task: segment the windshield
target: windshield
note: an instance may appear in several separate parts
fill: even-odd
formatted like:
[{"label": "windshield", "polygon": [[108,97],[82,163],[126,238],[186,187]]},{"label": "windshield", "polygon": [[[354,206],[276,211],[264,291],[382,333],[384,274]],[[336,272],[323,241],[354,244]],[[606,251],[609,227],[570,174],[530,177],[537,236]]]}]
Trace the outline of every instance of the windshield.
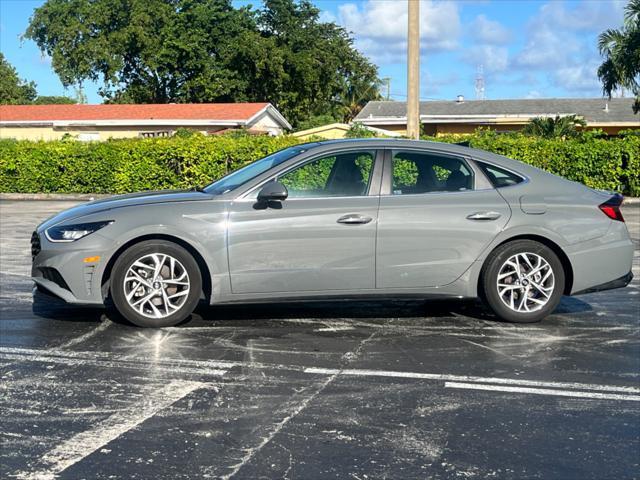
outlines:
[{"label": "windshield", "polygon": [[215,195],[220,195],[234,190],[249,181],[276,166],[305,151],[306,147],[296,146],[284,149],[254,162],[221,178],[203,189],[207,193]]}]

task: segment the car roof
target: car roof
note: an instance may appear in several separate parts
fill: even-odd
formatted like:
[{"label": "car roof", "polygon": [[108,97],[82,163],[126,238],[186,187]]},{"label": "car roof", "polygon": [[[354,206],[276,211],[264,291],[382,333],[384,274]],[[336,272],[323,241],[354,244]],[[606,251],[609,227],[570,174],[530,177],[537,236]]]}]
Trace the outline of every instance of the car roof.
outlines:
[{"label": "car roof", "polygon": [[470,147],[463,144],[455,144],[435,141],[415,140],[400,138],[355,138],[353,139],[339,139],[310,142],[302,145],[309,151],[315,151],[319,153],[341,147],[358,146],[364,148],[415,148],[470,157],[475,160],[484,161],[516,172],[530,179],[543,177],[549,180],[554,179],[568,182],[567,180],[540,169],[529,164],[494,153],[488,151]]}]

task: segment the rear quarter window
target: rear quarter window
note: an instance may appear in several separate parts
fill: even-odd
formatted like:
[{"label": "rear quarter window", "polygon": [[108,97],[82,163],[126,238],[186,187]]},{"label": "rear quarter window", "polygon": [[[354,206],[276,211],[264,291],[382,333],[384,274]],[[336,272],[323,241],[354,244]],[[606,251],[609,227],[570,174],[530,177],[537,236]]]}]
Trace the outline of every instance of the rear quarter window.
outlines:
[{"label": "rear quarter window", "polygon": [[480,162],[476,162],[495,188],[498,188],[516,185],[524,181],[524,178],[514,173],[497,166]]}]

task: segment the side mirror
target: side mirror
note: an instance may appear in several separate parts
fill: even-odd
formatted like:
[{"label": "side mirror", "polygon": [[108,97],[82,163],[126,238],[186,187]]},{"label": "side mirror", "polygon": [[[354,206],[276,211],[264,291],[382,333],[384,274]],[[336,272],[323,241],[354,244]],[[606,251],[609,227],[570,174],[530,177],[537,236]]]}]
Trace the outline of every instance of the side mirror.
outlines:
[{"label": "side mirror", "polygon": [[271,181],[264,185],[264,186],[260,191],[257,198],[258,202],[283,201],[288,197],[288,193],[287,189],[284,185],[277,181]]}]

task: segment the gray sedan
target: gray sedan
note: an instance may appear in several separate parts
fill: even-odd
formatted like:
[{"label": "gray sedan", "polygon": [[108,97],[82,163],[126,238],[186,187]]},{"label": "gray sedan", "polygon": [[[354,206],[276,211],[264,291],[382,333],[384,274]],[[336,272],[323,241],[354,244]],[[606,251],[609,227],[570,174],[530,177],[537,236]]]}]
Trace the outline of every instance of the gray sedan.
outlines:
[{"label": "gray sedan", "polygon": [[537,322],[553,311],[563,296],[626,286],[630,282],[633,246],[620,211],[622,196],[597,191],[502,156],[457,145],[413,141],[372,139],[310,143],[281,150],[230,174],[204,188],[187,191],[144,192],[91,202],[62,212],[40,224],[32,235],[33,278],[38,288],[75,304],[103,305],[108,299],[126,319],[142,327],[172,326],[187,319],[200,300],[211,304],[342,298],[391,297],[429,297],[482,298],[499,319],[515,322]]}]

